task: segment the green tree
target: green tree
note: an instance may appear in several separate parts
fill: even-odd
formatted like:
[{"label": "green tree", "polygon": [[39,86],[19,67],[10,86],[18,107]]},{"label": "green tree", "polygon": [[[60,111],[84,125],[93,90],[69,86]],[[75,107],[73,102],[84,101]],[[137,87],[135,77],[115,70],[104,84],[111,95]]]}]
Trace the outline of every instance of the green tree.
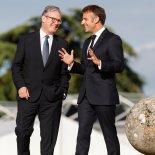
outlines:
[{"label": "green tree", "polygon": [[[83,28],[80,24],[82,15],[80,10],[76,9],[73,10],[71,10],[71,15],[64,15],[62,18],[63,24],[62,22],[61,28],[58,32],[58,34],[66,39],[70,44],[70,49],[74,49],[75,57],[78,62],[81,54],[81,49],[83,41],[87,38],[90,34],[85,33]],[[0,67],[2,68],[4,61],[9,60],[9,62],[12,62],[12,59],[15,53],[15,48],[20,36],[23,34],[36,30],[40,28],[40,17],[31,17],[27,22],[22,25],[16,27],[3,34],[0,35],[0,41],[1,39],[0,48]],[[145,82],[144,81],[129,65],[128,60],[128,58],[134,57],[138,57],[132,46],[127,43],[127,42],[123,40],[123,47],[125,54],[126,59],[125,68],[124,72],[122,74],[118,74],[116,80],[119,91],[134,92],[142,92],[142,88]],[[13,100],[15,99],[15,90],[12,83],[11,79],[10,68],[8,68],[8,72],[7,72],[2,76],[0,78],[0,82],[3,83],[0,88],[0,92],[1,94],[0,99],[4,99]],[[82,79],[82,76],[73,74],[71,79],[70,81],[70,85],[69,92],[72,93],[78,93]],[[8,88],[3,88],[6,87],[6,84]],[[109,29],[112,31],[111,27]]]},{"label": "green tree", "polygon": [[2,42],[1,40],[0,45],[0,99],[3,100],[14,100],[16,95],[15,87],[14,86],[12,80],[10,68],[11,64],[15,51],[16,48],[16,44],[6,42]]}]

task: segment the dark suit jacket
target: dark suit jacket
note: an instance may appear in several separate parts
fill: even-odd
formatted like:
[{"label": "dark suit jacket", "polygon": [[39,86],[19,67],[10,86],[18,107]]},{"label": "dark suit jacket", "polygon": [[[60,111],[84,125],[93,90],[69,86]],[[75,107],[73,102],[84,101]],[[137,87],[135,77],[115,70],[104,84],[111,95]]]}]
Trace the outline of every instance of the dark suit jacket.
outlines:
[{"label": "dark suit jacket", "polygon": [[95,55],[100,59],[102,63],[101,70],[99,70],[98,66],[94,64],[93,65],[93,61],[87,60],[87,49],[90,42],[91,38],[86,39],[83,46],[82,52],[81,63],[79,63],[75,62],[71,70],[72,73],[84,74],[83,82],[81,86],[79,95],[78,100],[79,104],[82,100],[85,94],[90,102],[91,103],[95,105],[114,105],[119,103],[118,93],[116,88],[115,79],[115,73],[117,73],[122,72],[124,65],[124,59],[123,55],[122,42],[119,36],[116,35],[110,32],[107,29],[103,31],[103,32],[97,41],[93,48],[94,50]]},{"label": "dark suit jacket", "polygon": [[[40,35],[39,31],[35,32],[22,36],[18,44],[16,54],[12,66],[13,80],[17,89],[17,90],[22,87],[25,86],[28,88],[30,95],[29,101],[33,102],[37,100],[40,95],[42,88],[48,100],[52,101],[62,99],[63,93],[67,92],[68,86],[69,75],[67,69],[67,65],[64,64],[60,59],[59,55],[58,50],[62,48],[67,48],[68,44],[65,40],[55,35],[54,34],[53,41],[53,42],[48,60],[45,67],[44,67],[41,53],[40,40]],[[18,97],[17,95],[17,99],[19,99]]]}]

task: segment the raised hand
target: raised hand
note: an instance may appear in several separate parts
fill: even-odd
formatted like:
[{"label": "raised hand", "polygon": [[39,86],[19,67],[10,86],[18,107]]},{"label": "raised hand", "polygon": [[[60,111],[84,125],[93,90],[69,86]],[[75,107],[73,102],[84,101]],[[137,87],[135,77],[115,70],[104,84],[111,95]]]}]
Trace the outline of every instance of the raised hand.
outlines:
[{"label": "raised hand", "polygon": [[59,52],[59,56],[60,56],[62,61],[68,65],[70,66],[73,62],[74,60],[74,54],[73,56],[74,51],[72,49],[71,54],[67,54],[69,53],[63,48],[62,49],[57,52]]},{"label": "raised hand", "polygon": [[94,64],[99,65],[100,65],[100,61],[96,56],[91,48],[90,47],[88,51],[90,56],[88,59],[88,60],[92,60]]}]

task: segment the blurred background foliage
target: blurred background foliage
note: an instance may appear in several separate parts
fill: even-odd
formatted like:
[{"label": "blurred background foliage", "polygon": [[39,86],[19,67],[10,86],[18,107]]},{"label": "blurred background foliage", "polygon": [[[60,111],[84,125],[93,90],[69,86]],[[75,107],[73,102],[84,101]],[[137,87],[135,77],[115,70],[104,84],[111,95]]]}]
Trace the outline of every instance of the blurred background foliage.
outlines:
[{"label": "blurred background foliage", "polygon": [[[11,68],[11,64],[16,50],[16,46],[19,40],[19,37],[24,34],[38,30],[39,30],[41,22],[40,17],[31,17],[30,19],[23,24],[15,27],[11,29],[7,32],[0,34],[0,100],[15,100],[16,98],[16,91],[12,81]],[[83,28],[80,24],[82,15],[80,10],[76,9],[72,10],[70,15],[63,15],[62,20],[63,22],[60,29],[57,34],[61,36],[67,40],[70,44],[70,49],[74,49],[74,52],[76,60],[78,61],[80,60],[82,43],[90,34],[85,33]],[[143,86],[145,83],[144,79],[132,69],[129,65],[129,59],[132,58],[136,58],[137,56],[136,52],[134,50],[131,45],[130,45],[125,41],[123,39],[123,46],[125,58],[125,68],[123,73],[117,75],[116,80],[117,86],[119,91],[126,92],[143,92]],[[82,76],[76,74],[72,74],[72,77],[70,81],[69,93],[78,93],[82,79]],[[111,31],[113,30],[109,28],[107,28]]]}]

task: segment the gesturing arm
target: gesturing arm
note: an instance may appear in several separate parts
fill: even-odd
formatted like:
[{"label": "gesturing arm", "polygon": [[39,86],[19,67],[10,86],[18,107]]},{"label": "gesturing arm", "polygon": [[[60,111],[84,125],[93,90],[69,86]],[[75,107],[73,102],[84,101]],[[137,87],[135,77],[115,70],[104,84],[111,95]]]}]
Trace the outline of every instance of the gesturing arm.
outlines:
[{"label": "gesturing arm", "polygon": [[84,68],[83,61],[80,62],[82,63],[77,63],[79,62],[74,61],[74,51],[72,50],[70,55],[63,47],[62,50],[59,50],[59,56],[60,56],[62,61],[67,64],[69,69],[71,73],[84,74],[85,69]]}]

